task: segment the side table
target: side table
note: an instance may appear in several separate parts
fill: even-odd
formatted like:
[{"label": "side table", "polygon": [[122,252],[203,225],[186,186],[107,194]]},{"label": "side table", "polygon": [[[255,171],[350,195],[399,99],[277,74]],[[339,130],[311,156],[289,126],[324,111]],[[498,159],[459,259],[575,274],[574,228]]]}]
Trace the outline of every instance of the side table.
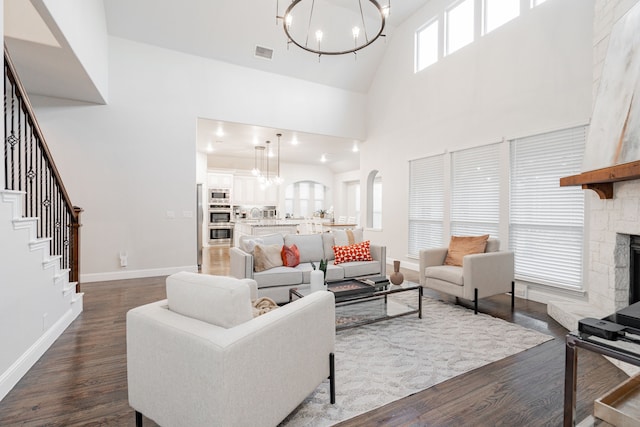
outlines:
[{"label": "side table", "polygon": [[633,349],[622,348],[615,345],[616,341],[607,341],[603,339],[597,339],[592,335],[581,332],[573,331],[566,336],[565,382],[564,391],[564,427],[576,426],[576,387],[577,379],[578,349],[584,349],[628,363],[638,366],[640,366],[640,343],[633,342]]}]

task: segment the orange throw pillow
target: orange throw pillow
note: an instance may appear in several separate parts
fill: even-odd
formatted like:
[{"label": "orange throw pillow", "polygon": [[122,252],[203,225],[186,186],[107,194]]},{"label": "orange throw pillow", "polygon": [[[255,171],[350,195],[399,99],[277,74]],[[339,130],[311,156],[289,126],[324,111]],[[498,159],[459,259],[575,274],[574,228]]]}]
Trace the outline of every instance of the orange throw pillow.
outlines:
[{"label": "orange throw pillow", "polygon": [[333,246],[335,258],[334,263],[336,265],[342,263],[354,261],[373,261],[370,251],[370,241],[367,240],[363,242],[345,246]]},{"label": "orange throw pillow", "polygon": [[284,266],[294,267],[300,264],[300,255],[297,246],[294,244],[289,247],[283,245],[281,253],[282,261]]},{"label": "orange throw pillow", "polygon": [[475,236],[451,236],[450,243],[448,249],[447,256],[443,265],[462,266],[463,258],[466,255],[484,253],[489,235]]}]

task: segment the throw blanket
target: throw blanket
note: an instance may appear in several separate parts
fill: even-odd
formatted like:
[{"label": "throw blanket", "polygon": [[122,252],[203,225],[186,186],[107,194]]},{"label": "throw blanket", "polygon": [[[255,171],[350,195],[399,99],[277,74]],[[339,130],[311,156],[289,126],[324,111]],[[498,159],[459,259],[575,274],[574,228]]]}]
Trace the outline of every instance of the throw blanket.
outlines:
[{"label": "throw blanket", "polygon": [[252,302],[253,310],[253,317],[256,317],[279,307],[276,302],[270,298],[266,297],[262,297]]}]

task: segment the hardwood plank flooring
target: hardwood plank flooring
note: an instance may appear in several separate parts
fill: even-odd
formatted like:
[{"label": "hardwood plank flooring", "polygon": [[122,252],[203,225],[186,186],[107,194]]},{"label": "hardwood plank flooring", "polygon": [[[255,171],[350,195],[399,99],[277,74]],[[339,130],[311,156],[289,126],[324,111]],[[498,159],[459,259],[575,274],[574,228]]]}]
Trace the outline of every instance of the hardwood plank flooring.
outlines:
[{"label": "hardwood plank flooring", "polygon": [[[83,284],[85,310],[0,403],[0,426],[134,426],[134,415],[127,401],[125,321],[125,314],[131,308],[166,297],[163,277]],[[511,314],[509,296],[502,295],[480,301],[480,311],[553,336],[554,340],[462,375],[339,424],[345,426],[556,426],[562,425],[564,366],[564,329],[546,314],[546,305],[516,298],[516,312]],[[578,384],[578,410],[580,418],[592,413],[593,400],[626,379],[626,375],[602,357],[582,350],[579,357]],[[203,273],[229,275],[228,248],[210,248],[204,254]],[[407,280],[418,281],[417,273],[402,269]],[[430,295],[444,299],[448,297],[427,291]],[[155,426],[153,422],[145,419],[145,426]]]}]

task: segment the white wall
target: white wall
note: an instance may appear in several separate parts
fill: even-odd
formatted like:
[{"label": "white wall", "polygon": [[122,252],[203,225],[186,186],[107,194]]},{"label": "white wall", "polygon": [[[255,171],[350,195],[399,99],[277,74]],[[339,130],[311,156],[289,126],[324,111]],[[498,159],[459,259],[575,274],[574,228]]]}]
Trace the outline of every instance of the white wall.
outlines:
[{"label": "white wall", "polygon": [[[196,135],[197,117],[213,117],[222,120],[354,138],[364,138],[365,99],[362,95],[137,43],[117,38],[109,38],[109,105],[99,106],[42,97],[32,99],[37,116],[73,202],[83,208],[81,280],[89,281],[168,274],[181,269],[196,269],[195,219],[184,214],[195,211],[196,155]],[[119,251],[128,252],[129,267],[119,268]],[[167,212],[173,212],[176,217],[170,218]],[[331,177],[322,180],[330,183]]]},{"label": "white wall", "polygon": [[[37,0],[36,3],[45,20],[53,19],[71,49],[89,77],[104,102],[108,102],[108,40],[104,7],[102,0],[67,0],[63,2],[48,0]],[[39,5],[44,5],[45,9]]]},{"label": "white wall", "polygon": [[[577,0],[549,1],[534,9],[525,11],[517,18],[417,74],[413,74],[413,42],[415,30],[441,11],[450,1],[439,0],[430,2],[419,12],[404,23],[394,34],[370,92],[367,139],[361,150],[361,183],[372,169],[380,171],[383,183],[383,231],[370,233],[369,238],[386,244],[389,258],[416,262],[407,258],[409,160],[472,146],[498,142],[502,139],[528,135],[588,122],[591,111],[591,83],[593,1]],[[361,206],[366,206],[364,193]]]},{"label": "white wall", "polygon": [[[348,197],[347,190],[347,183],[355,181],[360,181],[360,174],[358,170],[336,174],[334,175],[333,182],[333,197],[334,211],[337,219],[340,216],[350,216],[349,208],[350,204],[346,197]],[[361,185],[361,189],[366,187]],[[359,223],[364,223],[361,219]]]}]

